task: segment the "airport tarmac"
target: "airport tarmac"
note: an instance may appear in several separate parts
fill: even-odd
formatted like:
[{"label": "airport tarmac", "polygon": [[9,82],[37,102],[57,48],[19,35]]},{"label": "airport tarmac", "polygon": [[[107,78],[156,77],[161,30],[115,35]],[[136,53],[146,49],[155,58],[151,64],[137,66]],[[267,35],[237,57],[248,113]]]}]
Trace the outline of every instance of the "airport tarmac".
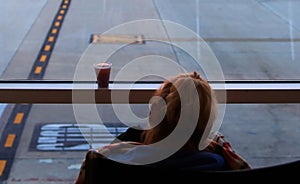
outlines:
[{"label": "airport tarmac", "polygon": [[[171,27],[176,26],[200,35],[204,39],[219,63],[226,80],[252,80],[297,79],[300,67],[299,59],[300,17],[299,13],[300,2],[296,1],[244,1],[234,0],[204,1],[156,0],[103,1],[94,0],[84,1],[58,0],[50,1],[27,0],[21,1],[11,0],[0,5],[0,15],[7,18],[0,20],[1,32],[0,55],[4,57],[0,62],[0,80],[26,80],[36,77],[36,79],[69,81],[74,79],[74,74],[80,62],[98,60],[108,56],[114,66],[112,78],[116,78],[119,71],[132,61],[147,61],[148,56],[168,61],[174,61],[189,71],[199,67],[193,58],[183,49],[171,44],[178,43],[192,44],[197,52],[197,42],[188,35],[182,35]],[[90,121],[88,116],[85,125],[78,123],[72,104],[33,104],[29,106],[22,104],[1,104],[0,110],[3,106],[0,122],[1,142],[8,140],[3,136],[16,126],[14,122],[21,124],[22,128],[17,127],[16,142],[8,152],[1,144],[0,155],[0,183],[7,184],[73,183],[86,152],[90,148],[83,136],[80,135],[80,127],[88,131],[101,129],[96,122]],[[220,130],[231,144],[233,148],[255,168],[270,166],[300,159],[299,131],[300,133],[300,104],[226,104]],[[116,51],[98,49],[95,55],[87,55],[91,50],[90,41],[92,34],[113,33],[116,37],[124,32],[144,36],[146,43],[127,46],[119,43],[102,43],[103,48],[116,49]],[[115,136],[125,130],[111,105],[97,105],[97,109],[104,122],[108,124]],[[132,105],[131,108],[138,117],[146,118],[148,111],[148,104]],[[136,79],[136,74],[151,73],[149,67],[138,66],[125,80]],[[151,63],[152,69],[168,75],[179,71],[175,70],[160,70],[164,65]],[[50,39],[55,39],[54,47],[47,51],[41,51]],[[108,143],[113,137],[105,137],[92,146],[96,147]],[[47,65],[40,65],[36,61],[43,62],[43,53],[51,57],[46,59]],[[54,27],[58,26],[59,35],[51,36]],[[63,20],[56,25],[54,18],[58,18],[60,12]],[[161,78],[150,76],[144,80],[161,80]],[[41,66],[41,73],[36,74],[34,68]],[[171,34],[179,37],[171,37],[172,43],[163,41],[169,39]],[[94,132],[89,132],[87,136],[94,136]],[[92,73],[83,80],[91,79]],[[167,22],[159,22],[155,20],[164,20]],[[128,112],[122,112],[125,117]],[[135,26],[133,30],[128,27]]]}]

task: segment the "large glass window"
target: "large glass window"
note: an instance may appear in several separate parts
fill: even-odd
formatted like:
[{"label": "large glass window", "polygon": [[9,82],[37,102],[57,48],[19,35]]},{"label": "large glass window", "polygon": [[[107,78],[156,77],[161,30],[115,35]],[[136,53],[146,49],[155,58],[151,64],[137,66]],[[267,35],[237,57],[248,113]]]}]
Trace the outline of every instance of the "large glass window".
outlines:
[{"label": "large glass window", "polygon": [[[300,0],[275,0],[271,1],[253,0],[120,0],[56,0],[52,1],[42,0],[0,1],[0,90],[5,90],[14,95],[14,89],[33,89],[29,97],[22,95],[7,99],[0,98],[0,162],[0,180],[44,183],[53,181],[72,182],[89,145],[83,141],[82,132],[102,129],[86,119],[86,127],[79,127],[69,96],[59,95],[64,90],[48,93],[50,100],[45,103],[22,103],[22,99],[40,100],[33,90],[42,88],[61,89],[81,80],[77,87],[86,84],[85,89],[96,89],[96,77],[92,65],[97,62],[108,61],[112,63],[109,88],[114,89],[113,84],[121,85],[129,90],[134,82],[142,85],[139,89],[155,88],[166,78],[182,72],[198,71],[213,84],[219,85],[226,90],[227,84],[238,84],[245,92],[238,96],[233,93],[229,95],[229,103],[225,105],[224,117],[221,130],[238,152],[246,158],[253,167],[261,167],[283,163],[299,158],[298,136],[300,108],[294,91],[299,90],[300,72],[299,54],[300,48]],[[96,104],[97,111],[106,121],[115,135],[125,130],[121,120],[114,116],[116,112],[109,104]],[[130,108],[138,117],[145,118],[148,112],[148,104],[133,104]],[[247,87],[277,91],[280,97],[272,96],[268,90],[265,102],[262,93],[247,93]],[[112,138],[102,138],[96,137],[103,145]],[[92,132],[88,132],[89,138],[95,138]],[[29,166],[35,172],[26,172]],[[55,101],[55,96],[63,102]],[[118,112],[126,117],[126,112]],[[123,104],[118,106],[122,110]],[[42,99],[48,99],[42,95]]]},{"label": "large glass window", "polygon": [[[260,80],[264,79],[271,80],[297,80],[299,71],[298,55],[299,45],[299,21],[297,9],[300,5],[298,1],[222,1],[204,1],[200,0],[178,1],[152,1],[148,0],[138,1],[95,1],[90,2],[56,1],[52,2],[27,0],[16,6],[14,1],[1,5],[3,19],[1,19],[2,30],[1,37],[1,78],[7,80],[35,78],[47,80],[73,80],[74,71],[82,55],[87,48],[91,40],[91,36],[96,34],[109,34],[109,36],[97,39],[98,44],[117,49],[110,53],[106,53],[115,65],[115,69],[132,60],[151,55],[162,56],[178,63],[188,70],[193,70],[197,60],[201,63],[205,59],[203,55],[193,59],[186,48],[178,47],[177,43],[184,43],[194,46],[194,52],[200,54],[203,42],[207,43],[221,66],[226,80]],[[177,24],[178,27],[170,26],[171,23]],[[184,32],[182,29],[187,29],[192,32]],[[143,45],[140,40],[147,40]],[[150,20],[162,21],[154,23]],[[21,10],[15,11],[20,6]],[[118,46],[124,47],[118,50]]]}]

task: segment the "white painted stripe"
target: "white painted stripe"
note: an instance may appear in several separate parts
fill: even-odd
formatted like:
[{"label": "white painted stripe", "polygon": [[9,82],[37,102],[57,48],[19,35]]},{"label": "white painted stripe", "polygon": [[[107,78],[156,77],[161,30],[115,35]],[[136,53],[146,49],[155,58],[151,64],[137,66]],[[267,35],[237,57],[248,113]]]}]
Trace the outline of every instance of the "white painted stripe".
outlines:
[{"label": "white painted stripe", "polygon": [[81,166],[81,163],[77,164],[73,164],[69,166],[68,167],[69,170],[76,169],[74,170],[79,170]]},{"label": "white painted stripe", "polygon": [[[196,14],[196,30],[197,36],[201,37],[200,36],[200,25],[199,10],[199,0],[196,0],[196,12],[195,10]],[[200,55],[201,51],[200,52],[201,47],[200,46],[200,41],[197,41],[197,55],[198,59],[200,59]]]},{"label": "white painted stripe", "polygon": [[7,104],[1,104],[0,102],[0,117],[1,117],[4,110]]},{"label": "white painted stripe", "polygon": [[290,41],[291,39],[290,43],[291,53],[291,58],[293,62],[295,59],[295,51],[294,40],[293,27],[294,29],[293,22],[293,13],[291,1],[290,0],[288,5],[289,19],[289,25]]}]

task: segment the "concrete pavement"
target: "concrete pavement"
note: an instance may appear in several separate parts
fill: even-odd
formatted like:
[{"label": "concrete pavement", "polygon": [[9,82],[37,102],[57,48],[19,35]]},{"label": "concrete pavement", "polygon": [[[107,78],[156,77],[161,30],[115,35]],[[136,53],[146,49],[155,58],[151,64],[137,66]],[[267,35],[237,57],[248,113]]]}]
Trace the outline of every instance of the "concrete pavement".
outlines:
[{"label": "concrete pavement", "polygon": [[[237,0],[227,1],[191,1],[169,0],[163,1],[135,0],[125,1],[117,0],[111,1],[79,0],[72,2],[63,24],[44,77],[47,80],[73,80],[75,70],[88,48],[90,35],[94,33],[102,33],[130,21],[148,19],[160,19],[173,21],[197,33],[205,39],[220,63],[226,79],[298,79],[299,67],[299,47],[300,29],[298,12],[300,5],[298,1],[241,1]],[[298,143],[300,127],[299,123],[300,111],[300,104],[227,104],[221,131],[227,138],[235,150],[247,160],[254,167],[264,167],[300,159],[300,144]],[[17,149],[15,158],[8,178],[7,183],[72,183],[79,169],[80,164],[86,151],[77,149],[59,151],[47,150],[37,150],[37,138],[43,138],[40,127],[45,124],[52,124],[56,125],[77,123],[71,103],[67,105],[57,104],[51,105],[47,104],[41,105],[34,104],[29,114]],[[1,79],[26,79],[36,58],[61,0],[53,1],[28,1],[4,3],[0,4],[2,17],[6,17],[11,12],[17,12],[16,16],[11,16],[7,19],[1,19],[1,24],[5,29],[1,30],[2,39],[0,53],[4,56],[0,63]],[[190,70],[196,67],[194,59],[182,50],[160,42],[149,42],[143,45],[133,45],[121,49],[110,57],[115,67],[112,75],[114,76],[129,62],[137,58],[152,55],[162,56],[178,63]],[[168,38],[172,31],[163,25],[152,27],[146,24],[140,30],[147,28],[144,32],[136,30],[136,34],[141,34],[153,38]],[[99,105],[97,108],[102,118],[109,123],[119,123],[119,119],[110,105]],[[135,105],[131,108],[141,117],[146,117],[148,105]],[[1,123],[6,123],[11,110],[10,106],[2,116]],[[139,67],[136,72],[144,73],[148,68]],[[174,39],[188,41],[193,45],[195,40],[191,41],[184,37]],[[150,77],[146,80],[154,80]]]}]

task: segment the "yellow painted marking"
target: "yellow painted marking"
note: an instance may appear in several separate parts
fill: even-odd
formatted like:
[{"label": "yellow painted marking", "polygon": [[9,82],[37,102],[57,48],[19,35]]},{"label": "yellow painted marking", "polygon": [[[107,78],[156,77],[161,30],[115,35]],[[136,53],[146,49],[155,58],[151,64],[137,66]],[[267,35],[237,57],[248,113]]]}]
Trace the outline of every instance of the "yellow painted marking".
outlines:
[{"label": "yellow painted marking", "polygon": [[62,9],[66,9],[67,7],[68,6],[64,5],[63,4]]},{"label": "yellow painted marking", "polygon": [[44,49],[45,51],[49,51],[51,47],[50,45],[46,45]]},{"label": "yellow painted marking", "polygon": [[143,44],[143,36],[141,35],[133,36],[135,35],[95,35],[97,34],[93,35],[93,39],[92,42],[95,43],[100,43],[98,42],[105,43],[134,43]]},{"label": "yellow painted marking", "polygon": [[16,124],[20,124],[22,121],[24,114],[25,113],[17,113],[16,117],[15,118],[13,123]]},{"label": "yellow painted marking", "polygon": [[41,73],[42,69],[42,68],[43,67],[40,66],[36,67],[36,68],[34,73],[37,74]]},{"label": "yellow painted marking", "polygon": [[62,20],[63,17],[61,15],[57,17],[58,20]]},{"label": "yellow painted marking", "polygon": [[67,4],[70,2],[67,0],[65,0],[64,3]]},{"label": "yellow painted marking", "polygon": [[143,42],[143,36],[142,35],[138,35],[137,38],[137,43],[142,44]]},{"label": "yellow painted marking", "polygon": [[54,36],[50,36],[48,39],[48,42],[53,42],[54,40]]},{"label": "yellow painted marking", "polygon": [[42,55],[40,59],[40,62],[45,62],[47,58],[47,55]]},{"label": "yellow painted marking", "polygon": [[56,34],[57,33],[57,29],[53,28],[55,29],[52,29],[52,34]]},{"label": "yellow painted marking", "polygon": [[64,10],[60,10],[60,14],[64,14],[66,12]]},{"label": "yellow painted marking", "polygon": [[1,177],[5,168],[5,166],[7,161],[5,160],[0,160],[0,175]]},{"label": "yellow painted marking", "polygon": [[7,137],[4,147],[12,147],[13,144],[16,136],[15,134],[9,134]]},{"label": "yellow painted marking", "polygon": [[60,26],[60,22],[55,22],[55,26],[58,27]]}]

